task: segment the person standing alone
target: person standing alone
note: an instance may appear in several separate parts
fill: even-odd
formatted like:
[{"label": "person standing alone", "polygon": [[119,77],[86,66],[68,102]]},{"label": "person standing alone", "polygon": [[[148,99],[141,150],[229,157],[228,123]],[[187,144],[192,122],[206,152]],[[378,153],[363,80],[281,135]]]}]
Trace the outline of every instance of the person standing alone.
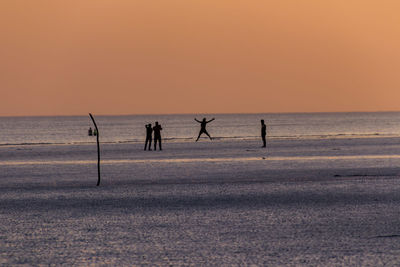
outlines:
[{"label": "person standing alone", "polygon": [[262,121],[261,119],[261,135],[263,143],[263,146],[261,146],[265,148],[266,146],[266,126],[263,119]]},{"label": "person standing alone", "polygon": [[151,124],[148,124],[144,127],[146,127],[146,138],[144,150],[146,150],[147,146],[148,143],[148,149],[150,152],[151,148],[152,138],[152,134],[153,130]]},{"label": "person standing alone", "polygon": [[160,126],[156,120],[155,125],[153,128],[154,134],[154,150],[156,150],[157,142],[158,140],[159,144],[159,149],[162,150],[161,139],[161,131],[162,129],[161,124]]}]

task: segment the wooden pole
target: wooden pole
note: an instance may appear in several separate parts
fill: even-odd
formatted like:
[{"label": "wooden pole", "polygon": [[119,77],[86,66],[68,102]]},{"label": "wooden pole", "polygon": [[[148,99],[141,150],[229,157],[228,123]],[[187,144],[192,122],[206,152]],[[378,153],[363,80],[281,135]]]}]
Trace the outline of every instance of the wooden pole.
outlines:
[{"label": "wooden pole", "polygon": [[98,177],[97,186],[101,185],[100,184],[100,153],[99,136],[99,131],[95,121],[94,118],[90,112],[89,115],[93,122],[97,133],[96,135],[97,143],[98,160],[98,165],[97,163],[98,169]]}]

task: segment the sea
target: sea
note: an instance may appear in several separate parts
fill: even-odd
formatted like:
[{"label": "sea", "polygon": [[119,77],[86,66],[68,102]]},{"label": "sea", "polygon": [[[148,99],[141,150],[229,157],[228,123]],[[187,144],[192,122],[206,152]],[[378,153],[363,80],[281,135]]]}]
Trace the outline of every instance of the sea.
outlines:
[{"label": "sea", "polygon": [[[194,119],[200,120],[204,117],[208,119],[215,118],[215,120],[207,125],[208,132],[216,139],[252,139],[259,138],[260,132],[260,120],[264,119],[267,125],[268,138],[325,138],[358,137],[395,137],[400,136],[400,112],[353,112],[349,113],[286,113],[242,114],[190,114],[101,116],[94,115],[99,129],[101,143],[109,143],[142,142],[145,138],[145,124],[159,122],[163,128],[162,133],[163,140],[169,142],[178,142],[193,141],[197,136],[200,125]],[[94,137],[88,137],[88,129],[93,126],[90,116],[63,116],[35,117],[27,116],[25,117],[0,117],[0,146],[15,145],[58,144],[78,144],[90,143],[94,141]]]}]

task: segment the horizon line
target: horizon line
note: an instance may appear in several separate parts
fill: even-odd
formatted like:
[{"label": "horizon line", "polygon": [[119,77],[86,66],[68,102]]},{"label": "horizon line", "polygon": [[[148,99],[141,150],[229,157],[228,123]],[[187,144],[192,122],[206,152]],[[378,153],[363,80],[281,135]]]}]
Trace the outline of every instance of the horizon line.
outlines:
[{"label": "horizon line", "polygon": [[[318,114],[327,113],[325,114],[332,113],[391,113],[400,112],[400,110],[381,110],[379,111],[314,111],[292,112],[218,112],[214,113],[210,112],[202,113],[201,112],[195,113],[142,113],[130,114],[126,113],[118,114],[94,114],[97,116],[107,116],[111,117],[114,116],[154,116],[177,115],[213,115],[217,114],[224,115],[254,114]],[[77,117],[88,116],[88,114],[94,112],[88,112],[87,114],[63,115],[57,114],[59,115],[0,115],[0,118],[27,117]]]}]

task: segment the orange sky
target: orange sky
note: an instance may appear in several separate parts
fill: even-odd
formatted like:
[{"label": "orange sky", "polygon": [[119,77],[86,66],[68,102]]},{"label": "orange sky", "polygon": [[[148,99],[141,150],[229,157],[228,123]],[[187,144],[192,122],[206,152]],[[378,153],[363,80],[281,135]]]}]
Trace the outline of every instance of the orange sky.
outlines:
[{"label": "orange sky", "polygon": [[53,115],[106,114],[195,113],[282,112],[369,111],[400,110],[400,1],[380,0],[303,0],[256,1],[214,0],[72,0],[67,1],[47,0],[1,0],[0,5],[0,116],[19,115]]}]

